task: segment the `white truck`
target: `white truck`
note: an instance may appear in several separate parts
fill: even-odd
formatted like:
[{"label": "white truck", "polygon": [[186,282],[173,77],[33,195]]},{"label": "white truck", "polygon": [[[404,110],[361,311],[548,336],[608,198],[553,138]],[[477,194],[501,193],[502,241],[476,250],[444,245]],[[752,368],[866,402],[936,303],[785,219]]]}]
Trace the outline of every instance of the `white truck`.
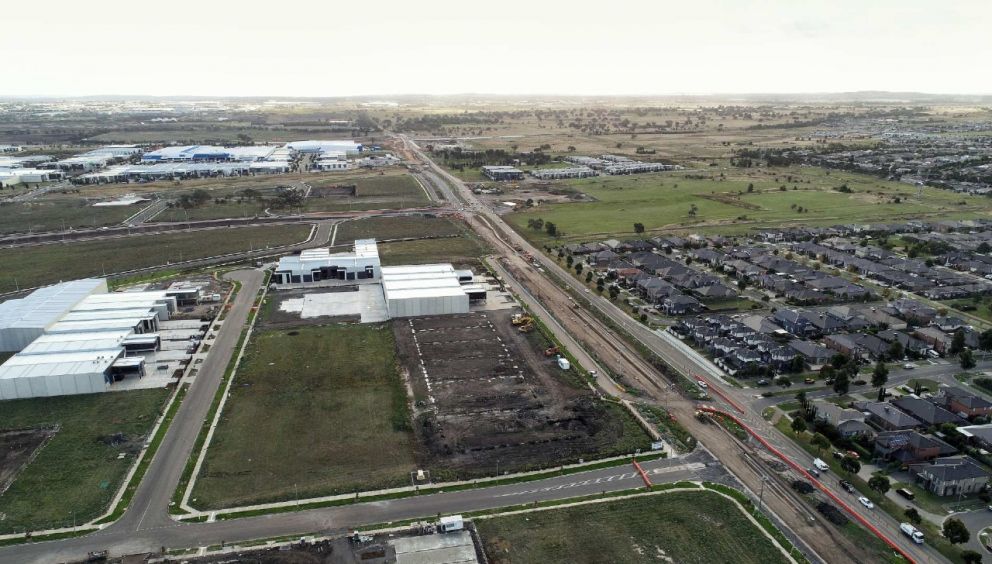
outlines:
[{"label": "white truck", "polygon": [[440,518],[438,525],[438,531],[442,533],[454,532],[462,530],[464,527],[463,519],[461,515],[454,515],[452,516],[445,516]]},{"label": "white truck", "polygon": [[813,461],[813,466],[817,469],[822,472],[826,472],[829,470],[829,466],[820,458],[815,458]]},{"label": "white truck", "polygon": [[923,533],[919,531],[916,527],[909,523],[900,523],[900,530],[916,544],[924,544],[924,537]]}]

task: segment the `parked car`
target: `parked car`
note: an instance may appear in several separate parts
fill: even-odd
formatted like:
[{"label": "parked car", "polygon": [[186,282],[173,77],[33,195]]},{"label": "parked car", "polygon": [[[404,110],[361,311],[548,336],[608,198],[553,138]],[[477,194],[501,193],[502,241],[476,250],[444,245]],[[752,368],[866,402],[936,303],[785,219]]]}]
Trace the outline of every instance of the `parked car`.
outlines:
[{"label": "parked car", "polygon": [[816,381],[815,378],[809,377],[804,379],[804,383],[807,384],[815,384]]},{"label": "parked car", "polygon": [[850,493],[854,493],[855,491],[854,485],[845,480],[840,480],[839,484],[846,492]]},{"label": "parked car", "polygon": [[700,379],[697,379],[697,383],[700,388],[707,389],[708,387],[707,383],[704,381]]},{"label": "parked car", "polygon": [[757,386],[767,386],[769,385],[769,381],[766,379],[761,379],[756,382]]},{"label": "parked car", "polygon": [[909,500],[915,499],[915,494],[909,490],[905,488],[900,488],[896,490],[896,493],[905,498]]},{"label": "parked car", "polygon": [[905,370],[911,370],[916,368],[916,365],[911,363],[906,363],[902,365]]},{"label": "parked car", "polygon": [[872,501],[866,497],[862,496],[858,498],[859,502],[868,509],[873,509],[874,505]]},{"label": "parked car", "polygon": [[844,453],[840,451],[835,451],[832,453],[834,458],[839,460],[844,458]]},{"label": "parked car", "polygon": [[814,467],[810,467],[807,471],[813,476],[818,478],[820,476],[820,472],[815,468]]}]

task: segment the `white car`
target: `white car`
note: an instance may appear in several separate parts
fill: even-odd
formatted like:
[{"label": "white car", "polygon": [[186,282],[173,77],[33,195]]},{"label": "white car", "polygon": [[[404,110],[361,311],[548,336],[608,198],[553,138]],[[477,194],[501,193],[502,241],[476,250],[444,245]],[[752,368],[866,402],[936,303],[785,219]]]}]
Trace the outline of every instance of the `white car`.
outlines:
[{"label": "white car", "polygon": [[863,496],[858,498],[858,501],[864,506],[869,509],[873,509],[874,505],[872,501],[866,497]]},{"label": "white car", "polygon": [[907,363],[903,365],[903,369],[907,370],[911,370],[916,368],[916,365],[911,363]]},{"label": "white car", "polygon": [[708,387],[707,383],[704,381],[700,379],[697,379],[697,383],[700,388],[707,389]]}]

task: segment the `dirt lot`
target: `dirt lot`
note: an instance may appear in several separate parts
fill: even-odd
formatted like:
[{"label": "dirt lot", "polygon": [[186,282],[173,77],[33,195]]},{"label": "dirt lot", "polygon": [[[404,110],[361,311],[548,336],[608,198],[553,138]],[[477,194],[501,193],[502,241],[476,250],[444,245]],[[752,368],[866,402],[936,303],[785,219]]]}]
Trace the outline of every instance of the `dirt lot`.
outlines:
[{"label": "dirt lot", "polygon": [[344,322],[359,322],[359,315],[337,316],[328,316],[308,318],[302,318],[299,312],[291,312],[280,309],[280,304],[286,300],[300,299],[309,294],[336,292],[357,292],[357,286],[353,285],[346,286],[334,286],[294,289],[273,291],[268,294],[263,305],[263,313],[257,323],[260,329],[279,329]]},{"label": "dirt lot", "polygon": [[584,457],[618,454],[647,446],[647,437],[619,407],[599,400],[573,376],[568,376],[510,323],[511,310],[460,315],[393,320],[400,359],[410,375],[415,399],[415,431],[424,450],[424,468],[443,468],[455,476],[492,475],[498,466],[500,472],[522,470],[560,464]]},{"label": "dirt lot", "polygon": [[4,431],[0,432],[0,494],[5,492],[23,466],[29,462],[35,452],[51,437],[58,431],[54,428],[42,428]]}]

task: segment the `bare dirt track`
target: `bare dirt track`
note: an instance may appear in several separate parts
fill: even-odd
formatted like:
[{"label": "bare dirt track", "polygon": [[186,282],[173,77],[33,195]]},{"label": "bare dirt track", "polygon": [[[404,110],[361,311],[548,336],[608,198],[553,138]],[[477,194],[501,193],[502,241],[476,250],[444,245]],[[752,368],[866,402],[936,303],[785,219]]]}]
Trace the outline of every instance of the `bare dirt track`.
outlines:
[{"label": "bare dirt track", "polygon": [[599,399],[572,374],[559,369],[553,357],[545,357],[535,337],[522,334],[510,323],[511,311],[505,310],[463,315],[393,320],[400,358],[411,378],[415,399],[415,431],[424,450],[424,466],[464,476],[528,469],[557,465],[613,449],[617,445],[634,445],[647,439],[635,429],[631,430],[618,408]]}]

